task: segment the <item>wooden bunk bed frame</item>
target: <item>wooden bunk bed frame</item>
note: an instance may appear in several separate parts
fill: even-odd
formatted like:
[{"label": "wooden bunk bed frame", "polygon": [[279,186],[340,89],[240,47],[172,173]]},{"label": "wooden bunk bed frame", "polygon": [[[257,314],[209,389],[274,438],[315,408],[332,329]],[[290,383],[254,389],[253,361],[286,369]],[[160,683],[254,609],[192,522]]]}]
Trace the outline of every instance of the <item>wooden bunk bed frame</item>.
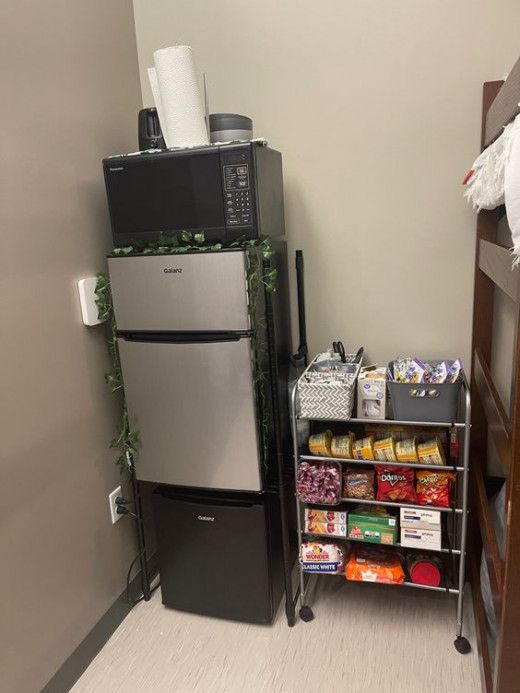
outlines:
[{"label": "wooden bunk bed frame", "polygon": [[[473,517],[473,546],[469,553],[469,561],[478,644],[483,678],[487,693],[513,693],[520,690],[520,394],[520,270],[513,268],[510,250],[497,243],[498,223],[506,211],[502,208],[479,212],[477,223],[473,325],[471,386],[473,403],[471,447],[471,463],[473,471],[472,511]],[[493,380],[491,369],[495,286],[500,288],[515,304],[515,339],[509,412],[505,409]],[[520,59],[505,81],[485,82],[483,89],[482,150],[493,142],[520,111]],[[488,437],[492,439],[499,458],[506,485],[506,531],[505,554],[502,560],[492,521],[486,486],[486,462],[488,454]],[[488,568],[497,628],[495,655],[491,662],[480,582],[480,566],[481,548]]]}]

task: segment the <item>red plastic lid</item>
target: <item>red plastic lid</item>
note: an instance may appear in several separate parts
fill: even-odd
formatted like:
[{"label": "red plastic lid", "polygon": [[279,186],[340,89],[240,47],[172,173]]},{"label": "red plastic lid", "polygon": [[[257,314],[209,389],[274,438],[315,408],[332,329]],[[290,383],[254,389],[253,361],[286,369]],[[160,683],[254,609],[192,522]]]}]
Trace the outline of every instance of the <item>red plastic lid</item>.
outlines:
[{"label": "red plastic lid", "polygon": [[441,581],[441,573],[436,565],[428,561],[417,561],[411,570],[410,576],[413,582],[417,584],[421,584],[436,587],[440,585]]}]

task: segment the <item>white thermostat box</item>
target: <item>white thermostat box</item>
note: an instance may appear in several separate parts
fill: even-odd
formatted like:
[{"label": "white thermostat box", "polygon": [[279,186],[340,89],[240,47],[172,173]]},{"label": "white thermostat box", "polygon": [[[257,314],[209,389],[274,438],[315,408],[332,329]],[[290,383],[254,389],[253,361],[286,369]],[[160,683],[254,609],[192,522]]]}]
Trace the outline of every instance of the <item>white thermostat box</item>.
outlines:
[{"label": "white thermostat box", "polygon": [[88,326],[94,326],[104,322],[98,318],[98,308],[95,302],[96,298],[95,290],[97,282],[97,276],[82,279],[77,282],[83,323]]}]

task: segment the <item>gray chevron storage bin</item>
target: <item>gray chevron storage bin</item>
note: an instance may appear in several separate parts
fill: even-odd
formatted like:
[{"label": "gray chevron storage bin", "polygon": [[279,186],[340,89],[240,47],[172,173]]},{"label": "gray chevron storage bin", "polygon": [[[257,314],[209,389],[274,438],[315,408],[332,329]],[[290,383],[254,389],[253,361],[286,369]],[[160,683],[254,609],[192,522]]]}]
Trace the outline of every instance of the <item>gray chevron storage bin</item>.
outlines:
[{"label": "gray chevron storage bin", "polygon": [[353,410],[357,379],[361,365],[361,358],[359,354],[346,354],[346,364],[332,359],[328,362],[332,364],[332,369],[325,369],[322,364],[324,363],[324,354],[320,354],[311,362],[298,381],[299,414],[301,418],[328,420],[350,420]]}]

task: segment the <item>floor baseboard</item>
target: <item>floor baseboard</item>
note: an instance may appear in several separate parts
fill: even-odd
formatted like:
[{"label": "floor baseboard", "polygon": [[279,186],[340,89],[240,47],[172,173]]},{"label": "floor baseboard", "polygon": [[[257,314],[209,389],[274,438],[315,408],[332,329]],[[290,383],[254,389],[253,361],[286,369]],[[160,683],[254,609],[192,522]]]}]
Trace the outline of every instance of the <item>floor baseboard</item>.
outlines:
[{"label": "floor baseboard", "polygon": [[[128,603],[125,590],[109,608],[74,651],[62,665],[42,690],[41,693],[68,693],[73,686],[115,631],[132,609],[132,604]],[[130,583],[130,591],[131,598],[137,598],[141,592],[141,576],[139,572]],[[157,558],[155,554],[148,562],[149,574],[152,578],[157,574]]]}]

